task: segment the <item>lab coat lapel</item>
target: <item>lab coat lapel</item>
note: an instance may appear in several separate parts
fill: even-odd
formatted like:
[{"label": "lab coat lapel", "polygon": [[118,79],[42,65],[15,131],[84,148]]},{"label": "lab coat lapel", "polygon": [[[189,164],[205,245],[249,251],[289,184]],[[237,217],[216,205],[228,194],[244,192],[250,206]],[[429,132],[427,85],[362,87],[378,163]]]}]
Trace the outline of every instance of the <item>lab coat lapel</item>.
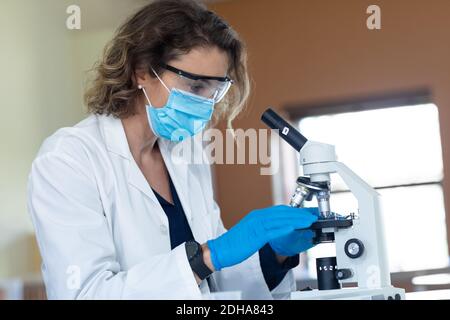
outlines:
[{"label": "lab coat lapel", "polygon": [[120,119],[115,118],[111,116],[98,116],[103,128],[104,137],[108,151],[121,156],[122,160],[128,162],[124,165],[128,166],[128,172],[127,174],[128,184],[136,188],[144,195],[153,202],[156,207],[160,209],[157,214],[162,223],[168,226],[167,218],[154,193],[134,159],[130,151],[128,143],[124,129]]},{"label": "lab coat lapel", "polygon": [[169,225],[167,216],[147,180],[137,164],[133,157],[131,157],[130,162],[128,180],[129,184],[137,189],[144,195],[153,202],[153,206],[158,210],[154,210],[154,214],[157,216],[161,223],[168,227]]},{"label": "lab coat lapel", "polygon": [[145,177],[140,169],[134,160],[135,159],[131,159],[130,162],[128,181],[129,184],[136,188],[140,191],[147,197],[154,202],[158,204],[159,203],[154,193]]}]

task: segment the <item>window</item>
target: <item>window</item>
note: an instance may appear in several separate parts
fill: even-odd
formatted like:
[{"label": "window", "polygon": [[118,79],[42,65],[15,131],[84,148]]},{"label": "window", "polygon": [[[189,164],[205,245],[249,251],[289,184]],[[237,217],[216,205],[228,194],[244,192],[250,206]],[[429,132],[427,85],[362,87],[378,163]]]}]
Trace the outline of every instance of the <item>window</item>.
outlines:
[{"label": "window", "polygon": [[[449,264],[442,183],[443,169],[439,124],[437,107],[432,103],[361,111],[303,117],[299,122],[300,132],[309,139],[335,145],[338,161],[344,163],[379,192],[382,196],[387,246],[391,272],[409,271],[445,267]],[[345,214],[357,211],[357,202],[338,175],[332,175],[331,209],[335,212]],[[315,277],[315,258],[329,254],[334,254],[334,247],[329,245],[320,245],[307,252],[307,269],[310,277]],[[293,189],[294,175],[301,174],[292,158],[284,157],[283,186],[288,195]],[[317,206],[314,200],[306,206]]]}]

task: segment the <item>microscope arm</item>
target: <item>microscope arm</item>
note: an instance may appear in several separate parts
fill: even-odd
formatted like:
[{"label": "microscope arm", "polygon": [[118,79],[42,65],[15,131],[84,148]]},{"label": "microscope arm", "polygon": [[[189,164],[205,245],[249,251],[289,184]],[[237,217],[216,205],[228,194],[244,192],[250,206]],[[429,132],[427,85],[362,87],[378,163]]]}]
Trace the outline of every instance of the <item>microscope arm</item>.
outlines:
[{"label": "microscope arm", "polygon": [[[336,251],[339,268],[344,269],[353,269],[354,277],[340,281],[343,282],[353,282],[358,278],[358,283],[361,288],[381,287],[390,286],[390,277],[386,246],[385,245],[384,225],[382,219],[382,211],[380,195],[368,184],[344,164],[336,161],[331,162],[311,163],[303,166],[304,174],[312,176],[337,173],[343,180],[357,200],[359,212],[358,219],[354,220],[353,227],[348,229],[340,229],[335,234]],[[345,245],[351,239],[359,239],[364,245],[364,253],[357,259],[351,258],[346,254]],[[317,144],[317,142],[310,142]]]}]

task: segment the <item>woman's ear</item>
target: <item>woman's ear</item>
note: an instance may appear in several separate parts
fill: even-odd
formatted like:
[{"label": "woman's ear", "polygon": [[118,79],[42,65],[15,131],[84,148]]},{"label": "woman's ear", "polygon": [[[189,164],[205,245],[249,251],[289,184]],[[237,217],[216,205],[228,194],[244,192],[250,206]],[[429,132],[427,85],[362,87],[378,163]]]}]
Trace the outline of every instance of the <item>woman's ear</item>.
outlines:
[{"label": "woman's ear", "polygon": [[144,69],[140,68],[134,71],[133,78],[133,84],[137,87],[141,86],[141,88],[146,85],[149,81],[150,79],[150,75]]}]

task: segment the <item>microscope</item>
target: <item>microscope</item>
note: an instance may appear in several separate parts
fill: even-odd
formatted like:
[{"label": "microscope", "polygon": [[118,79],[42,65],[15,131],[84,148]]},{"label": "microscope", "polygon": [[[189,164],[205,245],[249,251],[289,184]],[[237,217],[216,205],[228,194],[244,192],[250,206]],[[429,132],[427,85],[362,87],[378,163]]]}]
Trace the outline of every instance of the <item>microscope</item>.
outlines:
[{"label": "microscope", "polygon": [[[382,218],[382,211],[380,195],[369,185],[342,163],[338,162],[334,146],[327,144],[307,140],[304,136],[270,108],[263,113],[261,120],[271,128],[277,130],[278,134],[300,154],[300,164],[303,168],[304,176],[298,177],[296,189],[290,200],[290,207],[302,207],[305,201],[309,201],[316,197],[320,214],[319,219],[308,228],[315,232],[314,243],[318,245],[325,243],[335,243],[336,251],[336,257],[322,257],[316,259],[316,265],[318,289],[309,289],[290,293],[292,300],[308,299],[316,300],[331,299],[382,300],[401,300],[405,298],[405,290],[393,287],[391,283]],[[358,213],[345,216],[333,213],[330,208],[331,180],[331,174],[339,174],[358,202]]]}]

